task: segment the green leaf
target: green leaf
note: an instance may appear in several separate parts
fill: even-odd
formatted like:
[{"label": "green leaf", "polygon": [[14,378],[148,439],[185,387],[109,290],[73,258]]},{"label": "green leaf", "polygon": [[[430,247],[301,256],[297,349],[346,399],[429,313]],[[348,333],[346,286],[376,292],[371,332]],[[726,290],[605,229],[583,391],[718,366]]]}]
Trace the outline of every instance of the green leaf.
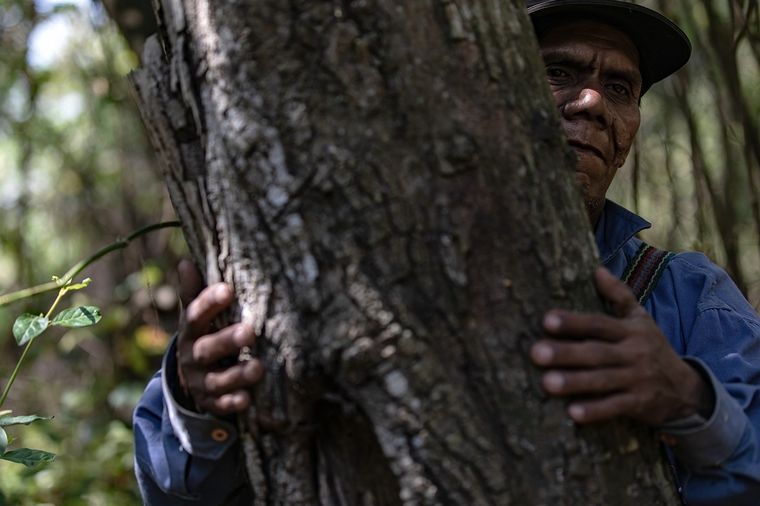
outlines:
[{"label": "green leaf", "polygon": [[22,425],[28,425],[36,421],[43,420],[49,420],[53,417],[44,417],[36,415],[28,415],[24,416],[0,416],[0,427],[24,424]]},{"label": "green leaf", "polygon": [[102,318],[99,309],[94,306],[80,306],[63,310],[55,316],[51,323],[53,325],[58,325],[66,327],[83,327],[95,324]]},{"label": "green leaf", "polygon": [[4,454],[8,444],[8,437],[5,431],[1,426],[0,429],[0,456]]},{"label": "green leaf", "polygon": [[55,454],[45,451],[26,448],[19,448],[21,449],[6,451],[4,454],[0,455],[0,459],[22,464],[28,467],[34,467],[40,464],[55,461]]},{"label": "green leaf", "polygon": [[13,333],[17,343],[20,346],[26,344],[27,342],[41,334],[49,326],[49,320],[41,315],[34,315],[26,313],[18,317],[14,323],[13,328]]}]

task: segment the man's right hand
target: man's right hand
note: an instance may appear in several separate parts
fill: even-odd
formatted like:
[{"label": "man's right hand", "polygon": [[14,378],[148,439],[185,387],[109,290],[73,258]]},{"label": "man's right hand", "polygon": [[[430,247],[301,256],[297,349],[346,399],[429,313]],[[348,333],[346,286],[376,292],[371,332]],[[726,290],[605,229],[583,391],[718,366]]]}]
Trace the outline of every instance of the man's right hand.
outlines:
[{"label": "man's right hand", "polygon": [[241,323],[234,324],[212,333],[212,323],[215,317],[228,308],[233,300],[233,293],[229,286],[223,283],[217,283],[204,289],[200,273],[190,261],[182,261],[179,266],[181,296],[185,310],[181,318],[177,344],[177,359],[180,385],[193,402],[198,410],[218,415],[227,415],[247,409],[251,402],[250,390],[261,378],[264,372],[262,363],[257,359],[236,363],[228,367],[220,367],[220,360],[230,357],[236,358],[241,348],[247,346],[252,348],[255,343],[255,335],[251,326]]}]

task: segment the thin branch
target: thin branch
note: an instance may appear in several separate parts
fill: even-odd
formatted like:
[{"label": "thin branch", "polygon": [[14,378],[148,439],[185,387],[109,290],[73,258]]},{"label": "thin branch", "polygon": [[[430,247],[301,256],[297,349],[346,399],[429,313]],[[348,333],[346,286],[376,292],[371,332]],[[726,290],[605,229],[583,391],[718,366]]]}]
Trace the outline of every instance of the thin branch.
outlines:
[{"label": "thin branch", "polygon": [[28,297],[60,289],[63,286],[69,282],[84,269],[110,252],[125,248],[131,241],[141,236],[160,229],[167,228],[173,228],[181,226],[179,221],[169,221],[150,225],[140,229],[132,233],[124,239],[115,242],[99,250],[89,257],[79,262],[69,269],[60,279],[52,281],[6,294],[0,296],[0,307],[5,306]]}]

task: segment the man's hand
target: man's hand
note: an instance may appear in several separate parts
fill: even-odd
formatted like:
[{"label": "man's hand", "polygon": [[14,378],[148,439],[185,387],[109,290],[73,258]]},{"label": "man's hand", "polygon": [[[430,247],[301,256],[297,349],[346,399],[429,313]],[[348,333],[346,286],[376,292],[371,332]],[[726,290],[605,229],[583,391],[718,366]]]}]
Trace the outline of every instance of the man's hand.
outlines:
[{"label": "man's hand", "polygon": [[263,374],[263,365],[256,359],[235,364],[226,368],[220,367],[219,360],[230,357],[236,357],[243,346],[253,347],[255,340],[253,329],[241,323],[231,325],[215,332],[211,332],[212,321],[220,313],[229,307],[233,300],[233,293],[229,286],[223,283],[217,283],[202,290],[201,275],[190,261],[183,261],[179,267],[181,296],[185,310],[181,319],[177,345],[178,372],[181,386],[192,399],[199,410],[218,415],[225,415],[246,410],[251,402],[249,389],[259,381]]},{"label": "man's hand", "polygon": [[611,302],[615,316],[601,314],[552,310],[545,315],[543,325],[548,334],[563,339],[545,339],[538,342],[531,348],[531,358],[538,365],[546,368],[541,382],[548,395],[573,396],[568,408],[568,415],[578,423],[596,422],[622,416],[633,418],[653,426],[698,413],[708,416],[712,410],[712,392],[699,373],[676,354],[654,321],[637,301],[628,286],[616,278],[607,269],[599,268],[595,276],[597,287],[601,295]]}]

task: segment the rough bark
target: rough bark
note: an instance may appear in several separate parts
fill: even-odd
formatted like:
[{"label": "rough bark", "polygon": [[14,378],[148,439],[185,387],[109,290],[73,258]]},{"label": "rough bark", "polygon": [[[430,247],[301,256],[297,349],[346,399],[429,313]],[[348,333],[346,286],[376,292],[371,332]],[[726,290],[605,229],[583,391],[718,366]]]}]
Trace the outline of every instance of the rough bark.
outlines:
[{"label": "rough bark", "polygon": [[147,43],[144,68],[133,76],[143,114],[164,165],[170,192],[195,259],[207,268],[207,280],[232,282],[240,302],[237,316],[253,323],[260,337],[257,352],[269,371],[247,418],[246,455],[257,504],[349,505],[446,504],[472,505],[675,504],[667,470],[649,431],[621,423],[579,429],[565,416],[563,403],[542,396],[526,350],[540,333],[541,314],[550,307],[600,308],[590,280],[595,262],[592,239],[545,83],[534,37],[520,3],[500,0],[334,1],[317,0],[197,1],[166,0],[159,4],[160,40]]}]

